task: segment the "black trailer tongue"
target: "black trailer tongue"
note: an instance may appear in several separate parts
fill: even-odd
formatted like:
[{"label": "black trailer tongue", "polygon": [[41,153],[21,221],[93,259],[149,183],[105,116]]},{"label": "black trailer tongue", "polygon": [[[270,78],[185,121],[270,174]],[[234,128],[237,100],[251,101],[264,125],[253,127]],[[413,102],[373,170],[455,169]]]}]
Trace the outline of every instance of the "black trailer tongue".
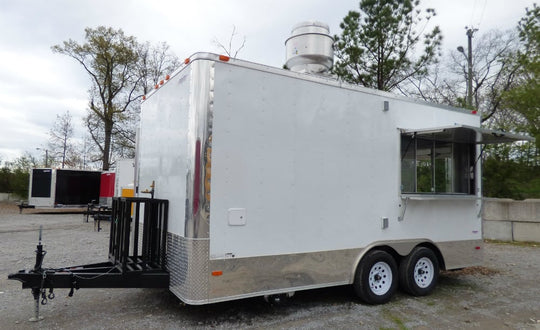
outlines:
[{"label": "black trailer tongue", "polygon": [[22,270],[7,277],[22,282],[22,289],[31,289],[35,303],[35,316],[30,321],[39,321],[39,304],[45,305],[50,300],[54,299],[54,288],[70,288],[69,296],[73,295],[74,291],[83,288],[169,288],[169,273],[166,266],[166,248],[168,209],[168,201],[164,200],[144,198],[116,198],[113,200],[109,248],[109,261],[99,263],[57,268],[43,268],[43,261],[47,251],[43,251],[42,238],[42,227],[40,227],[38,244],[36,250],[36,260],[34,268],[30,270]]}]

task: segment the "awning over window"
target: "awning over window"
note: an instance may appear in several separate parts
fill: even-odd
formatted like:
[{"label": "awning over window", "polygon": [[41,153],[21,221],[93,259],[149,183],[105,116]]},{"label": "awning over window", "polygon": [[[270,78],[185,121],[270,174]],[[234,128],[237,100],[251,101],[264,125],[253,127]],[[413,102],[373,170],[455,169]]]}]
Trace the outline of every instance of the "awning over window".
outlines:
[{"label": "awning over window", "polygon": [[422,129],[399,129],[403,135],[414,136],[445,142],[471,143],[478,144],[486,144],[509,143],[517,141],[533,141],[534,138],[524,135],[515,134],[506,132],[464,125],[456,125],[452,126],[448,126]]}]

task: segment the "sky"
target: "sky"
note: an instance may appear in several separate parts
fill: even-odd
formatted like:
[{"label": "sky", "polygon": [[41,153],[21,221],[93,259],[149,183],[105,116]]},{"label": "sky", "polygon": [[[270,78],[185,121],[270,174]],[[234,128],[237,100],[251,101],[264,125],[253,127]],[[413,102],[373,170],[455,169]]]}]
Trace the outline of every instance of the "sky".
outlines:
[{"label": "sky", "polygon": [[[122,29],[128,35],[135,36],[139,42],[166,42],[181,60],[198,51],[222,53],[214,40],[227,44],[234,26],[237,33],[232,49],[239,47],[245,36],[246,42],[237,58],[281,68],[285,61],[285,40],[289,37],[293,26],[306,20],[317,20],[329,25],[331,35],[340,34],[339,24],[350,10],[358,10],[359,0],[235,0],[220,1],[200,0],[192,1],[156,0],[148,1],[126,0],[0,0],[0,160],[6,161],[13,160],[26,152],[43,159],[43,149],[47,147],[48,134],[58,116],[70,111],[75,131],[75,138],[80,139],[86,134],[82,121],[87,109],[90,80],[82,67],[69,57],[51,52],[51,47],[70,39],[84,44],[84,28],[102,26]],[[421,0],[421,8],[434,8],[437,13],[430,24],[440,26],[444,37],[443,51],[448,52],[461,45],[466,46],[465,26],[479,28],[478,34],[494,29],[505,30],[515,28],[520,18],[524,16],[526,7],[532,7],[534,0]]]}]

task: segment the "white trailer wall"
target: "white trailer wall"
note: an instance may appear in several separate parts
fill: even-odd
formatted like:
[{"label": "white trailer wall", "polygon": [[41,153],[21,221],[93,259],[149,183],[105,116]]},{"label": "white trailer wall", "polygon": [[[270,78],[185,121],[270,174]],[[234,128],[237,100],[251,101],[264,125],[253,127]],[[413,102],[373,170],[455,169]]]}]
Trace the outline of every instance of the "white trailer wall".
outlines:
[{"label": "white trailer wall", "polygon": [[[411,206],[406,221],[398,222],[403,201],[400,196],[400,128],[420,128],[452,125],[457,122],[478,127],[479,116],[451,110],[443,110],[427,104],[390,97],[387,93],[365,92],[337,87],[333,80],[329,85],[313,82],[316,78],[298,79],[306,76],[291,74],[283,75],[256,69],[226,64],[217,62],[215,67],[210,234],[210,258],[246,257],[344,249],[361,247],[375,241],[420,238],[428,238],[438,241],[449,241],[469,238],[461,230],[467,230],[475,240],[476,221],[470,221],[470,210],[476,207],[476,200],[460,201],[462,208],[455,208],[456,201],[436,202],[438,209],[427,213],[433,218],[425,219],[425,214],[417,214]],[[381,229],[381,217],[389,217],[389,228]],[[383,111],[383,101],[389,101],[389,111]]]},{"label": "white trailer wall", "polygon": [[151,189],[152,181],[155,181],[156,191],[155,198],[169,199],[169,218],[168,231],[180,236],[184,236],[186,188],[186,178],[188,174],[188,160],[192,158],[188,154],[188,143],[191,67],[184,70],[160,88],[160,92],[152,95],[145,103],[144,111],[141,112],[141,125],[139,133],[138,168],[138,181],[139,197],[150,197],[150,195],[142,193],[142,191]]}]

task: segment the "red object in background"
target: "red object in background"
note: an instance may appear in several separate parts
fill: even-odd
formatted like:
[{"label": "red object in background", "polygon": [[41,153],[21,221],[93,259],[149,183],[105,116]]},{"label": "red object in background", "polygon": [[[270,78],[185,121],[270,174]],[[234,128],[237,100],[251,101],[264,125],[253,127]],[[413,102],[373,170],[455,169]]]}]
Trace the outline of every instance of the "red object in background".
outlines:
[{"label": "red object in background", "polygon": [[102,173],[101,175],[100,192],[100,198],[103,197],[114,197],[115,179],[115,173]]}]

